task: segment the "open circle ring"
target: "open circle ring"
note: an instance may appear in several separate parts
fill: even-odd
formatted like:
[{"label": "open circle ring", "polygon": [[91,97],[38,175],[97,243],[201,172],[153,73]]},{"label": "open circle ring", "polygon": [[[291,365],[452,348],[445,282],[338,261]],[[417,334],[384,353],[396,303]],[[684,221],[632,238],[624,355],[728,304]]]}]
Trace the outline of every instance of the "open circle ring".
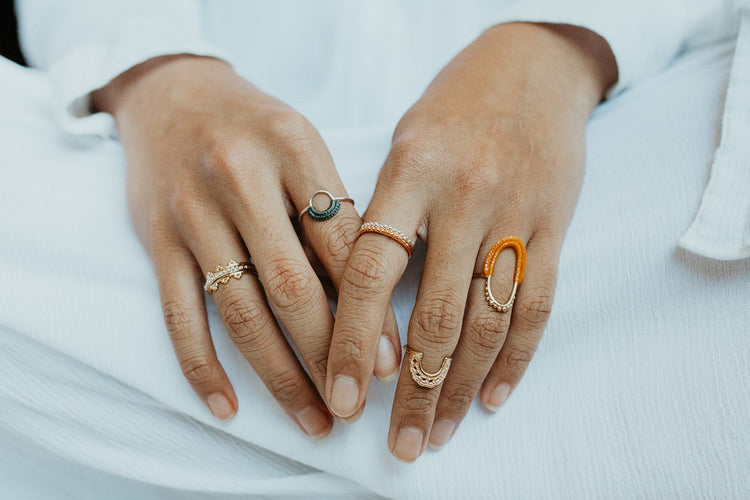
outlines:
[{"label": "open circle ring", "polygon": [[[308,214],[313,221],[320,222],[328,220],[335,216],[339,211],[341,206],[341,202],[349,202],[354,206],[354,199],[347,197],[336,197],[326,190],[318,190],[311,195],[308,205],[299,213],[298,218],[300,221],[305,214]],[[330,201],[329,206],[323,210],[317,210],[313,204],[314,198],[319,195],[325,195]]]}]

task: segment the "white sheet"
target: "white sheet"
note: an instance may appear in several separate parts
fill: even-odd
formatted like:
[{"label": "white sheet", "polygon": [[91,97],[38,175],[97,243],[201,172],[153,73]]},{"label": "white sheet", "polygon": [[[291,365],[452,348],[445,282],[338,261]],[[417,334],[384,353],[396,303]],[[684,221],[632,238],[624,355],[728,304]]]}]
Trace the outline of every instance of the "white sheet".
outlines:
[{"label": "white sheet", "polygon": [[[669,71],[600,108],[590,126],[588,168],[581,199],[563,251],[556,303],[545,339],[521,386],[496,416],[474,407],[452,441],[441,453],[427,453],[414,465],[401,465],[390,456],[385,444],[393,385],[374,383],[363,418],[353,426],[338,425],[324,442],[310,442],[287,420],[224,334],[213,307],[210,312],[217,350],[237,390],[241,409],[232,423],[218,424],[197,400],[178,370],[163,325],[150,262],[131,231],[125,206],[123,161],[118,143],[81,144],[61,135],[48,115],[49,85],[41,75],[0,60],[0,80],[7,91],[0,94],[0,261],[0,340],[11,362],[0,363],[0,425],[5,432],[107,473],[166,487],[218,493],[288,491],[288,476],[321,492],[357,490],[347,482],[287,463],[262,469],[269,479],[254,478],[243,460],[255,461],[258,447],[361,484],[374,492],[398,498],[461,498],[741,497],[750,493],[750,384],[746,375],[750,365],[750,262],[711,262],[676,249],[675,244],[698,205],[718,136],[718,127],[732,46],[720,45],[689,53]],[[390,128],[348,131],[322,130],[351,195],[364,208],[389,142]],[[394,299],[403,334],[413,299],[421,259],[416,255]],[[86,491],[87,483],[72,476],[70,488]],[[91,377],[71,376],[87,369]],[[28,349],[9,349],[23,342]]]}]

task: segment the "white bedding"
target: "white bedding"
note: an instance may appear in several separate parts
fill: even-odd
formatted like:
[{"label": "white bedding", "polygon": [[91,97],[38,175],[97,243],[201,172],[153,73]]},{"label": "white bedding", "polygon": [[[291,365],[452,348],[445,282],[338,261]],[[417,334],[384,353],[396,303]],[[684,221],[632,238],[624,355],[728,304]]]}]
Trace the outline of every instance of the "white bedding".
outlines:
[{"label": "white bedding", "polygon": [[[124,163],[118,142],[88,143],[62,135],[48,115],[49,87],[44,75],[0,60],[0,197],[0,353],[0,444],[0,493],[22,489],[25,496],[93,496],[108,490],[156,498],[184,497],[172,488],[217,494],[240,493],[263,496],[346,497],[368,491],[395,498],[533,498],[742,497],[750,494],[750,386],[750,260],[722,263],[697,257],[675,247],[697,209],[719,135],[719,121],[732,52],[731,43],[691,51],[664,73],[600,107],[590,125],[587,173],[580,201],[563,250],[556,302],[546,335],[522,384],[497,415],[489,415],[476,404],[449,445],[441,452],[425,454],[415,465],[403,465],[390,456],[385,441],[394,384],[373,383],[365,415],[354,426],[339,424],[324,442],[308,441],[284,415],[225,335],[213,306],[209,309],[217,350],[241,401],[238,416],[227,425],[214,421],[183,380],[164,329],[151,264],[130,228],[124,197]],[[390,137],[390,127],[365,130],[322,130],[350,194],[365,208]],[[403,336],[420,270],[418,252],[394,298]],[[15,460],[14,448],[31,450]],[[55,456],[38,458],[47,449]]]}]

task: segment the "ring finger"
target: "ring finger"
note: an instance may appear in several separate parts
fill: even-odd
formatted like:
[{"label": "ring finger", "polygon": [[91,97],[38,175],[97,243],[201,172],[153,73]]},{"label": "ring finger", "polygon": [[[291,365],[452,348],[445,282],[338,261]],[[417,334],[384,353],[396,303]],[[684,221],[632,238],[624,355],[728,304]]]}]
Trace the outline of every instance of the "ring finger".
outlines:
[{"label": "ring finger", "polygon": [[[318,438],[330,433],[332,421],[327,409],[279,328],[266,302],[263,290],[255,276],[246,272],[238,279],[231,277],[227,283],[220,283],[213,296],[227,331],[238,348],[282,407],[307,435]],[[214,272],[218,265],[226,266],[229,259],[246,263],[250,257],[236,230],[227,224],[223,218],[218,218],[205,225],[203,235],[189,239],[200,243],[192,249],[204,273]]]}]

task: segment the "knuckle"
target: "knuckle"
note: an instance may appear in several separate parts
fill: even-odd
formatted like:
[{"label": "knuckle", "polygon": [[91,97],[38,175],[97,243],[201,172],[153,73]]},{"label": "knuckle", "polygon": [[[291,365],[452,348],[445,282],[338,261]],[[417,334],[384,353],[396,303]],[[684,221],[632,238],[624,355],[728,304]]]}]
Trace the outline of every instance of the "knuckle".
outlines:
[{"label": "knuckle", "polygon": [[514,373],[519,374],[523,372],[530,362],[535,351],[530,347],[518,345],[512,345],[503,348],[500,354],[500,361],[503,367]]},{"label": "knuckle", "polygon": [[401,412],[418,412],[420,413],[425,412],[434,406],[435,402],[434,398],[423,391],[417,391],[405,397],[403,396],[396,399],[396,408]]},{"label": "knuckle", "polygon": [[248,160],[247,146],[243,141],[235,138],[213,138],[209,143],[208,149],[203,158],[202,167],[202,172],[210,181],[217,181],[221,185],[233,189],[238,189],[244,185],[245,175],[245,169],[243,165],[251,164]]},{"label": "knuckle", "polygon": [[538,290],[533,292],[521,302],[518,305],[522,317],[526,323],[533,328],[542,328],[547,322],[550,316],[552,310],[553,294],[545,290]]},{"label": "knuckle", "polygon": [[184,227],[193,228],[197,227],[200,223],[202,210],[202,204],[199,195],[195,190],[185,187],[176,187],[170,194],[168,199],[169,209],[173,215],[178,224]]},{"label": "knuckle", "polygon": [[336,217],[343,220],[336,223],[327,225],[323,230],[323,240],[325,243],[325,251],[328,258],[332,264],[341,266],[347,262],[356,238],[358,225],[354,220],[341,217]]},{"label": "knuckle", "polygon": [[444,401],[446,408],[453,412],[460,414],[464,414],[471,405],[473,401],[476,392],[476,388],[462,385],[454,386],[447,390],[444,389],[443,393],[441,393],[441,397]]},{"label": "knuckle", "polygon": [[272,114],[267,119],[267,123],[269,134],[277,140],[281,149],[295,156],[310,155],[314,148],[314,142],[315,132],[313,127],[305,117],[291,109],[286,109]]},{"label": "knuckle", "polygon": [[443,344],[450,343],[455,337],[461,326],[463,313],[463,307],[459,298],[449,294],[441,293],[427,297],[421,305],[414,318],[417,327],[425,334],[426,340],[438,344]]},{"label": "knuckle", "polygon": [[392,145],[386,164],[389,168],[389,179],[396,185],[409,184],[413,182],[418,182],[440,159],[440,146],[431,144],[431,142],[422,138],[409,136],[401,138]]},{"label": "knuckle", "polygon": [[246,295],[236,291],[227,290],[222,299],[220,306],[223,313],[224,322],[233,334],[235,343],[239,346],[246,347],[250,345],[260,348],[257,344],[262,337],[261,333],[266,329],[270,320],[269,316],[258,303]]},{"label": "knuckle", "polygon": [[500,169],[497,165],[493,165],[484,161],[479,160],[459,171],[455,177],[455,186],[457,191],[463,195],[473,197],[480,196],[484,197],[487,193],[495,191],[500,182]]},{"label": "knuckle", "polygon": [[287,258],[279,258],[270,262],[268,267],[270,271],[266,281],[266,286],[271,300],[277,307],[288,310],[297,311],[303,310],[313,297],[313,286],[315,278],[302,262]]},{"label": "knuckle", "polygon": [[187,341],[191,336],[191,331],[199,326],[197,321],[198,313],[190,306],[178,300],[167,300],[162,304],[163,314],[167,329],[174,342],[178,343]]},{"label": "knuckle", "polygon": [[471,338],[472,342],[467,343],[467,347],[473,350],[473,354],[480,359],[484,359],[490,353],[494,353],[502,345],[508,330],[510,322],[509,315],[505,314],[497,314],[494,310],[489,313],[482,313],[478,315],[472,320],[471,325],[472,333]]},{"label": "knuckle", "polygon": [[267,385],[268,389],[279,402],[285,405],[289,405],[297,399],[302,393],[306,385],[304,381],[299,374],[292,370],[286,370],[274,375],[268,380]]},{"label": "knuckle", "polygon": [[185,359],[181,361],[180,366],[184,377],[193,385],[199,385],[207,382],[213,379],[217,371],[217,367],[209,361],[207,357],[203,355],[197,355]]},{"label": "knuckle", "polygon": [[343,281],[352,288],[355,292],[364,293],[371,293],[380,292],[386,289],[388,281],[388,265],[383,256],[373,249],[368,247],[364,247],[352,256],[343,276]]},{"label": "knuckle", "polygon": [[370,350],[364,336],[355,333],[342,336],[336,339],[333,347],[336,354],[344,363],[355,363],[365,359]]}]

